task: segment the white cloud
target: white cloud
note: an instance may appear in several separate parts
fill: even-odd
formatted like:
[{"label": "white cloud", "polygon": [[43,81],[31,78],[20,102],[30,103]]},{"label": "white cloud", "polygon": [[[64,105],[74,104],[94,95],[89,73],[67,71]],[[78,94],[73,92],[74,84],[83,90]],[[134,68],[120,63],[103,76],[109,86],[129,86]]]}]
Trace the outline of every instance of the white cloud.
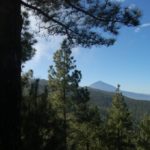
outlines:
[{"label": "white cloud", "polygon": [[141,27],[149,27],[150,25],[150,23],[144,23],[146,24],[142,24]]},{"label": "white cloud", "polygon": [[38,38],[38,43],[34,46],[36,49],[37,50],[35,56],[30,60],[25,63],[24,68],[23,70],[26,71],[30,69],[34,69],[33,70],[39,66],[39,65],[43,64],[43,68],[38,68],[40,69],[47,68],[48,65],[53,63],[53,56],[54,52],[60,48],[60,45],[63,39],[63,37],[59,36],[51,36],[50,39],[46,40],[45,38]]},{"label": "white cloud", "polygon": [[134,4],[130,4],[128,8],[131,9],[132,9],[136,8],[136,5]]},{"label": "white cloud", "polygon": [[135,29],[135,32],[138,32],[142,29],[148,27],[150,27],[150,23],[145,23],[141,25]]},{"label": "white cloud", "polygon": [[59,48],[61,43],[63,39],[63,37],[61,36],[51,36],[50,38],[46,40],[45,38],[39,38],[38,42],[35,46],[36,50],[37,50],[35,55],[32,60],[33,61],[36,63],[40,62],[43,58],[43,60],[46,59],[51,59],[53,55],[54,52]]},{"label": "white cloud", "polygon": [[50,43],[48,43],[45,41],[41,42],[38,42],[35,46],[36,50],[37,50],[35,55],[32,60],[33,61],[36,63],[40,61],[42,59],[40,58],[47,57],[48,57],[48,54],[50,50],[51,52],[50,47]]},{"label": "white cloud", "polygon": [[[54,52],[60,48],[61,46],[61,44],[64,38],[63,36],[50,36],[50,38],[46,40],[45,38],[38,38],[38,42],[35,46],[36,50],[37,50],[35,56],[33,57],[31,61],[32,61],[32,63],[36,64],[41,63],[41,61],[45,59],[50,60],[52,60]],[[80,47],[76,47],[72,49],[72,55],[75,56],[79,55],[80,49]]]}]

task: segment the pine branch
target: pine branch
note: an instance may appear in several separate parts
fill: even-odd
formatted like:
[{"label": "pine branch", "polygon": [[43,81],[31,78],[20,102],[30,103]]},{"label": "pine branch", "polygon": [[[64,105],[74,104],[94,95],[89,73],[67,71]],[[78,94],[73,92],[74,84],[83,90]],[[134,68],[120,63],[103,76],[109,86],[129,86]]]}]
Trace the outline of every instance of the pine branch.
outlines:
[{"label": "pine branch", "polygon": [[70,1],[71,0],[66,0],[66,3],[74,9],[75,9],[80,12],[84,13],[84,14],[89,16],[96,20],[103,21],[107,21],[103,19],[95,16],[90,13],[87,11],[77,6],[73,5]]},{"label": "pine branch", "polygon": [[54,19],[54,15],[50,16],[39,8],[35,6],[33,6],[23,1],[21,1],[21,4],[26,7],[36,11],[40,14],[47,18],[47,19],[52,21],[61,26],[64,28],[66,28],[64,29],[73,32],[71,33],[80,34],[76,32],[71,29],[66,25],[61,22],[57,21],[59,20]]}]

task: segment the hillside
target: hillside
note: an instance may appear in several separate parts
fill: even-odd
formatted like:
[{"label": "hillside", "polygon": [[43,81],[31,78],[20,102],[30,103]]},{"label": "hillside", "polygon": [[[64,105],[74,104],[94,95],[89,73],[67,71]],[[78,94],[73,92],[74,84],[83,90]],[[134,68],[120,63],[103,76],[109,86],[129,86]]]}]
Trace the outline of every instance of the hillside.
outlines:
[{"label": "hillside", "polygon": [[[90,93],[90,99],[91,103],[95,104],[96,105],[100,108],[102,114],[105,115],[106,115],[107,110],[111,105],[112,98],[114,94],[114,92],[109,92],[105,91],[92,88],[89,87],[88,89]],[[135,119],[139,119],[144,116],[144,114],[148,113],[149,115],[150,113],[150,101],[142,100],[137,100],[126,97],[125,96],[125,100],[129,108],[129,109],[132,113]],[[39,88],[38,92],[41,94],[44,90],[43,90],[45,86],[49,85],[48,84],[48,81],[43,79],[39,81]]]},{"label": "hillside", "polygon": [[[108,92],[96,89],[88,88],[90,92],[90,94],[91,102],[99,106],[100,110],[101,110],[102,114],[106,114],[107,110],[111,105],[112,98],[114,94],[113,92]],[[150,114],[150,101],[142,100],[137,100],[126,97],[125,96],[125,101],[127,104],[129,108],[129,109],[133,115],[135,119],[141,119],[139,118],[143,117],[143,115],[147,113]]]}]

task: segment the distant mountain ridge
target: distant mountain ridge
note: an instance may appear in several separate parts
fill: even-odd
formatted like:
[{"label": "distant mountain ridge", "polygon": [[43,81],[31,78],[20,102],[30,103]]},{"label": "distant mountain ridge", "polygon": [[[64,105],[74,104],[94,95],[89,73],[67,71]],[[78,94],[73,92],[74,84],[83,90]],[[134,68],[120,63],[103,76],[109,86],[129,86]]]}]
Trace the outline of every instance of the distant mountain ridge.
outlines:
[{"label": "distant mountain ridge", "polygon": [[90,87],[92,88],[101,90],[111,92],[115,92],[116,88],[116,87],[109,84],[101,81],[98,81],[94,83],[89,86]]},{"label": "distant mountain ridge", "polygon": [[[114,96],[114,92],[110,92],[97,89],[92,88],[88,88],[88,89],[90,93],[90,99],[91,103],[97,105],[100,109],[100,113],[101,111],[102,116],[106,116],[109,108],[110,108],[112,101],[112,97]],[[150,114],[150,101],[146,100],[137,100],[129,98],[125,96],[124,99],[128,107],[130,112],[131,112],[132,116],[135,120],[139,120],[142,119],[145,114]]]},{"label": "distant mountain ridge", "polygon": [[[101,111],[102,116],[106,116],[107,114],[108,108],[110,108],[112,100],[112,98],[116,89],[114,86],[110,86],[110,88],[109,89],[109,84],[105,84],[103,81],[102,84],[99,84],[97,85],[102,85],[95,88],[95,85],[93,88],[89,87],[88,88],[90,95],[90,102],[95,105],[97,105],[100,109],[100,113]],[[150,101],[141,99],[142,100],[138,100],[130,98],[129,98],[125,96],[125,101],[127,104],[127,105],[135,120],[139,120],[146,114],[150,114]],[[44,92],[45,85],[46,86],[48,86],[48,80],[42,79],[40,79],[39,82],[38,89],[38,93],[39,95]],[[103,84],[104,86],[103,90],[97,89],[96,88],[101,88],[101,87]],[[107,90],[113,90],[113,92],[109,91],[110,92],[106,91]],[[32,82],[33,83],[35,80],[32,81]],[[25,92],[27,93],[27,92],[29,89]],[[105,91],[104,90],[105,87]]]},{"label": "distant mountain ridge", "polygon": [[[116,88],[116,87],[107,83],[100,81],[98,81],[94,83],[89,86],[91,88],[97,89],[109,92],[115,92]],[[122,91],[123,95],[130,98],[138,100],[150,100],[150,94],[145,94],[132,92],[126,91]]]}]

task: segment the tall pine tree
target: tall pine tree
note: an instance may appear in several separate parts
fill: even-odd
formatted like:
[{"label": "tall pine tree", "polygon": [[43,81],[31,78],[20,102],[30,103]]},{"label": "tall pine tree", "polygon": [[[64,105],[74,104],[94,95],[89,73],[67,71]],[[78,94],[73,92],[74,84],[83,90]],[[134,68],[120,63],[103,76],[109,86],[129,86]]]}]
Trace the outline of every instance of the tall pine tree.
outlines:
[{"label": "tall pine tree", "polygon": [[73,111],[74,107],[72,99],[75,93],[73,92],[76,91],[79,87],[79,85],[78,85],[81,79],[81,72],[77,70],[76,69],[75,61],[73,57],[71,55],[71,50],[68,44],[67,40],[64,40],[61,46],[61,49],[57,51],[56,52],[54,55],[54,62],[55,66],[50,66],[49,75],[49,82],[50,92],[49,96],[53,109],[57,110],[57,116],[63,120],[63,125],[62,127],[64,131],[62,136],[64,137],[64,142],[62,146],[62,149],[67,150],[68,148],[68,127],[69,125],[68,120],[72,119],[71,118],[71,111]]},{"label": "tall pine tree", "polygon": [[132,139],[133,141],[133,130],[131,116],[126,104],[124,100],[124,97],[120,91],[119,87],[121,86],[119,84],[118,87],[114,96],[112,102],[111,108],[109,109],[107,121],[107,126],[106,130],[107,136],[108,140],[107,138],[106,144],[109,150],[130,150],[135,149],[134,145]]}]

